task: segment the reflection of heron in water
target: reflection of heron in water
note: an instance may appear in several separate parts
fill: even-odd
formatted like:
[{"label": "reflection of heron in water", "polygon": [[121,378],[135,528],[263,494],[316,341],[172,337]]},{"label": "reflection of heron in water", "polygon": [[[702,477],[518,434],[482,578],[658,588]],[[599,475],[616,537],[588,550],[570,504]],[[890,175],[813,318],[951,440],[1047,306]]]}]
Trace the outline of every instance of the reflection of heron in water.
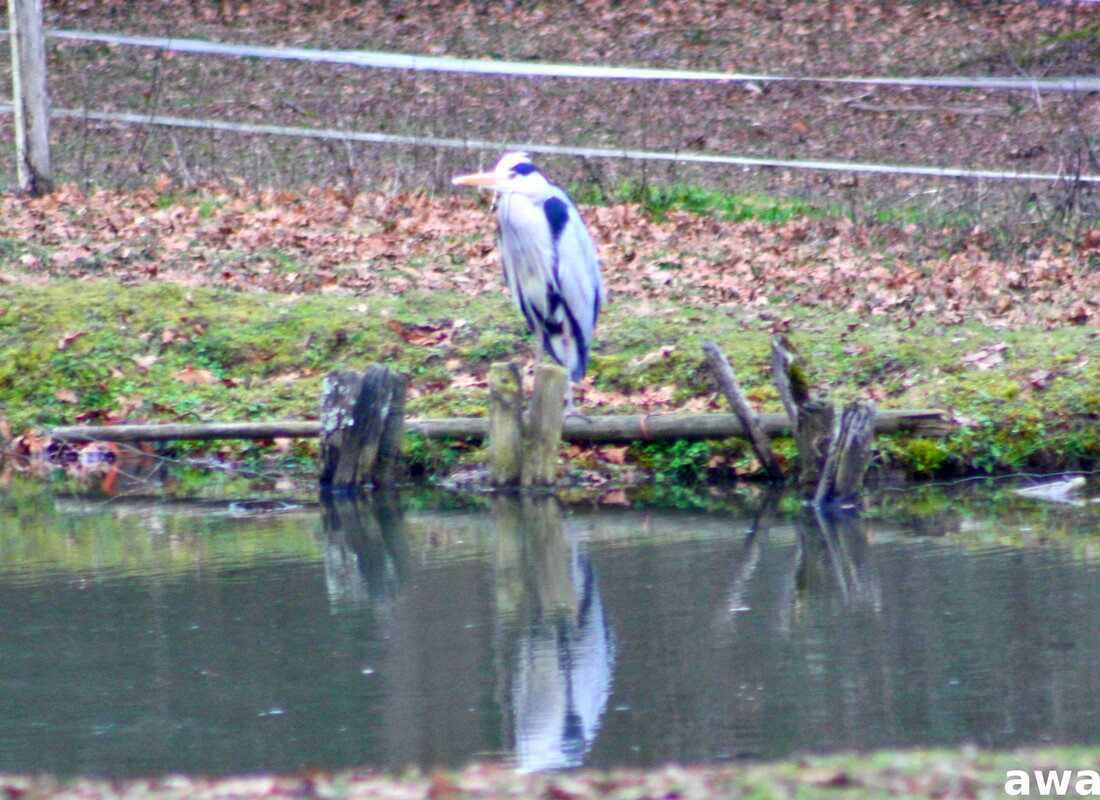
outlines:
[{"label": "reflection of heron in water", "polygon": [[526,501],[518,533],[523,539],[523,565],[529,579],[524,592],[530,602],[522,618],[513,665],[511,701],[517,762],[522,769],[530,771],[578,766],[594,741],[610,692],[614,647],[603,606],[598,579],[589,558],[582,551],[574,532],[567,536],[561,529],[560,512],[555,502],[545,507],[530,506]]}]

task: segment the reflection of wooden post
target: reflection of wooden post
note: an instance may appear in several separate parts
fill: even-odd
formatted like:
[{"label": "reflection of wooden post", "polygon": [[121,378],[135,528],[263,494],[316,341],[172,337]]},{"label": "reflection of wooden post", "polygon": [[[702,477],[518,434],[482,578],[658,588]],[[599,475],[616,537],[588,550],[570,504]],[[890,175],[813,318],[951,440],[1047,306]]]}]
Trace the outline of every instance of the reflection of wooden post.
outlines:
[{"label": "reflection of wooden post", "polygon": [[43,24],[43,0],[9,0],[9,26],[11,45],[12,90],[18,184],[21,192],[37,196],[52,190],[52,174],[49,145],[49,109]]},{"label": "reflection of wooden post", "polygon": [[526,611],[531,622],[563,616],[574,618],[578,610],[578,599],[573,580],[571,547],[563,527],[560,506],[553,495],[518,495],[500,494],[493,499],[493,521],[498,609],[507,615]]},{"label": "reflection of wooden post", "polygon": [[535,389],[532,396],[527,429],[527,442],[523,454],[521,481],[522,487],[552,487],[556,477],[558,455],[561,443],[564,418],[564,403],[566,387],[566,373],[564,368],[555,364],[541,364],[536,367]]},{"label": "reflection of wooden post", "polygon": [[513,618],[521,604],[524,594],[522,564],[524,543],[521,528],[522,511],[518,493],[500,493],[492,498],[492,522],[494,550],[494,574],[497,609],[503,618]]},{"label": "reflection of wooden post", "polygon": [[523,444],[523,414],[522,378],[518,365],[514,363],[495,363],[490,368],[489,377],[490,417],[488,443],[489,450],[491,483],[497,487],[517,485],[520,481]]},{"label": "reflection of wooden post", "polygon": [[573,581],[570,545],[564,532],[560,507],[555,497],[551,496],[523,498],[523,520],[526,536],[528,567],[538,608],[546,615],[565,615],[574,619],[578,611],[578,597]]},{"label": "reflection of wooden post", "polygon": [[404,520],[396,490],[382,490],[368,494],[321,494],[322,522],[326,537],[324,556],[325,576],[331,602],[336,605],[360,603],[366,600],[384,601],[394,598],[408,574],[409,548],[404,529]]},{"label": "reflection of wooden post", "polygon": [[322,490],[348,491],[363,485],[382,485],[395,483],[400,471],[400,445],[403,434],[405,395],[408,381],[406,376],[378,365],[371,365],[365,373],[349,370],[332,371],[324,379],[321,418],[321,468],[320,481]]}]

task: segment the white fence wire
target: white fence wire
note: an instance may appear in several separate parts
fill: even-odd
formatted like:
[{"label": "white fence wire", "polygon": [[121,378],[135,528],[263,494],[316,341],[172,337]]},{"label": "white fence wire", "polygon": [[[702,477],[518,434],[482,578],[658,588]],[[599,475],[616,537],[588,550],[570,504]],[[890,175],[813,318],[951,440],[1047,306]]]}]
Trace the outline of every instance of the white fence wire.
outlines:
[{"label": "white fence wire", "polygon": [[[282,59],[383,69],[507,76],[523,78],[562,78],[599,80],[849,84],[1022,92],[1100,92],[1100,77],[977,77],[955,76],[929,77],[813,77],[518,62],[452,58],[367,51],[327,50],[214,42],[187,38],[152,37],[69,30],[45,31],[48,38],[99,42],[112,45],[154,48],[162,51],[234,58]],[[592,158],[840,172],[927,176],[952,179],[1100,183],[1100,175],[979,169],[956,167],[754,157],[725,154],[601,148],[393,134],[235,122],[164,115],[56,108],[51,111],[52,116],[125,125],[141,125],[228,132],[250,135],[285,136],[381,144],[471,150],[521,149],[534,153]],[[11,103],[0,103],[0,113],[14,113]]]}]

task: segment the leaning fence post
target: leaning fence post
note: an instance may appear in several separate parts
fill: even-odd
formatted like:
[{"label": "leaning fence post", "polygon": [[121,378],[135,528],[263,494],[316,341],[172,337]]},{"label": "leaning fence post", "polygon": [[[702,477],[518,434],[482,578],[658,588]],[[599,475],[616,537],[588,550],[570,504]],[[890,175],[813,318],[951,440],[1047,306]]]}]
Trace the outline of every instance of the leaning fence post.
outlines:
[{"label": "leaning fence post", "polygon": [[403,436],[405,395],[407,388],[407,377],[380,365],[371,365],[365,373],[352,370],[338,370],[328,373],[323,381],[321,419],[321,463],[320,482],[322,491],[349,491],[364,485],[380,486],[394,483],[399,475],[401,442]]},{"label": "leaning fence post", "polygon": [[523,405],[522,378],[518,364],[513,363],[495,363],[491,365],[488,380],[489,385],[490,413],[488,441],[491,484],[497,487],[514,486],[520,482],[523,445]]},{"label": "leaning fence post", "polygon": [[735,373],[727,358],[713,341],[707,340],[702,347],[708,363],[720,388],[743,426],[747,437],[754,452],[764,469],[767,479],[775,484],[784,480],[782,469],[766,435],[761,427],[759,417],[752,407],[737,381]]},{"label": "leaning fence post", "polygon": [[564,405],[566,386],[566,373],[564,368],[555,364],[541,364],[536,367],[535,387],[531,400],[526,429],[526,446],[523,452],[521,483],[522,487],[545,487],[553,485],[556,477],[557,459],[561,444],[564,419]]}]

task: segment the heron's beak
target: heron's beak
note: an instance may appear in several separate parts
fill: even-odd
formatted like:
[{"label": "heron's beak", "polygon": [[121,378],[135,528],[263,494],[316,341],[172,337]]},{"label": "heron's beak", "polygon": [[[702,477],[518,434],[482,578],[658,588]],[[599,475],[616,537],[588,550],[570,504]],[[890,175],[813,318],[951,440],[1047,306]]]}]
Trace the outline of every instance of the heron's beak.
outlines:
[{"label": "heron's beak", "polygon": [[470,186],[488,188],[499,190],[503,190],[501,177],[495,172],[483,172],[457,176],[452,179],[452,185]]}]

